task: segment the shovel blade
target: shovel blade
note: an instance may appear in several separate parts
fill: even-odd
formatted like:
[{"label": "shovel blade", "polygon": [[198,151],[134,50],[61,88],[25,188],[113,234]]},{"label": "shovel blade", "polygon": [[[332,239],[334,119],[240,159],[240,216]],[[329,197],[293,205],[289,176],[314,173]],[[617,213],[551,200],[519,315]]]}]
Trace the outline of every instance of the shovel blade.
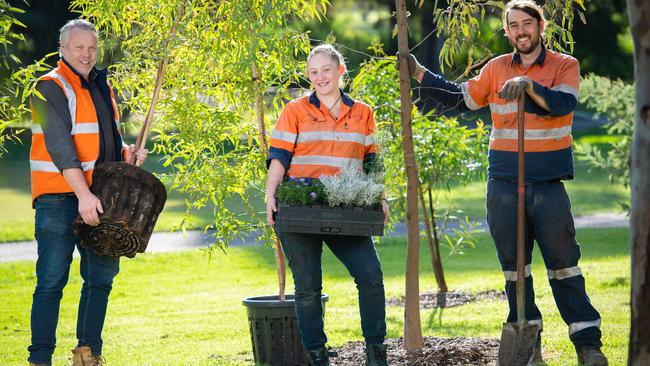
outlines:
[{"label": "shovel blade", "polygon": [[530,364],[532,359],[535,347],[538,339],[539,325],[526,322],[521,323],[504,323],[503,325],[498,357],[498,366],[525,366]]}]

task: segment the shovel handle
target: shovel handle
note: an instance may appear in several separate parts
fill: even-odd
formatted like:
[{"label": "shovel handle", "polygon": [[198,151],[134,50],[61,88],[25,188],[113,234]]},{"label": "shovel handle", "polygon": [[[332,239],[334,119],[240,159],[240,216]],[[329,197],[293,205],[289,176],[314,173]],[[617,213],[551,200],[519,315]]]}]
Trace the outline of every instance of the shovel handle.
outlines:
[{"label": "shovel handle", "polygon": [[516,288],[517,318],[518,322],[521,323],[525,321],[525,185],[524,138],[525,134],[524,123],[524,118],[525,92],[522,92],[518,99],[518,148],[517,152],[518,158],[518,184],[517,190],[518,196],[517,219],[517,279]]}]

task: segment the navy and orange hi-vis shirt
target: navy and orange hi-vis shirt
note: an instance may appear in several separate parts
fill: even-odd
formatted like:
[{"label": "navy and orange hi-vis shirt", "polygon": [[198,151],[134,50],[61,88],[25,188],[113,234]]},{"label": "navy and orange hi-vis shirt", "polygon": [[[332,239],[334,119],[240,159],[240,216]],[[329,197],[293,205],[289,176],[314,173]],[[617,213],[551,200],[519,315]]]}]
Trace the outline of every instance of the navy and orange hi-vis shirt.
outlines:
[{"label": "navy and orange hi-vis shirt", "polygon": [[271,136],[269,157],[267,159],[267,168],[273,159],[279,160],[285,168],[287,176],[297,178],[318,178],[323,175],[335,175],[344,167],[348,165],[362,169],[366,165],[375,161],[376,153],[373,141],[374,121],[373,111],[368,105],[352,99],[341,90],[341,105],[340,116],[335,120],[317,98],[315,93],[293,100],[285,105]]},{"label": "navy and orange hi-vis shirt", "polygon": [[528,76],[534,81],[533,89],[546,100],[550,112],[540,108],[527,94],[525,105],[525,179],[527,183],[546,182],[573,178],[574,170],[572,154],[572,138],[571,134],[573,114],[578,97],[580,74],[578,61],[571,56],[542,48],[542,52],[534,63],[527,69],[522,64],[518,53],[506,54],[490,60],[482,69],[479,75],[461,84],[456,84],[445,80],[440,76],[426,71],[421,84],[420,94],[422,98],[432,98],[444,105],[453,108],[457,113],[489,106],[491,112],[492,128],[490,139],[488,176],[492,178],[517,181],[517,101],[501,99],[498,94],[507,80],[519,76]]}]

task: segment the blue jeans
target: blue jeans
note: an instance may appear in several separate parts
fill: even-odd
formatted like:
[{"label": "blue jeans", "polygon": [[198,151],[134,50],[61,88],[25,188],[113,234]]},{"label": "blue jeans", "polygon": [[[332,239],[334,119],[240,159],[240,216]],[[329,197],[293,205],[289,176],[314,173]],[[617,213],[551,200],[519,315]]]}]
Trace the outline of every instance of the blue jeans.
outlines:
[{"label": "blue jeans", "polygon": [[50,194],[40,196],[35,203],[35,235],[38,245],[38,258],[36,264],[36,274],[37,282],[33,297],[33,303],[31,311],[31,321],[32,343],[28,348],[30,362],[50,364],[56,344],[56,332],[63,289],[67,283],[74,250],[76,245],[81,257],[80,272],[84,281],[82,286],[78,312],[77,327],[78,346],[89,346],[95,355],[101,355],[102,343],[101,335],[113,279],[119,271],[119,259],[97,255],[89,249],[79,246],[77,238],[73,232],[73,222],[78,214],[78,199],[72,194]]},{"label": "blue jeans", "polygon": [[326,344],[327,338],[324,332],[323,311],[321,299],[322,281],[321,259],[323,241],[345,266],[354,279],[357,287],[362,331],[367,344],[383,344],[386,333],[385,297],[381,265],[371,237],[284,233],[279,236],[294,279],[296,315],[303,345],[308,350],[317,350]]},{"label": "blue jeans", "polygon": [[[530,268],[534,240],[538,244],[547,269],[548,278],[557,307],[563,319],[568,326],[570,339],[576,347],[584,345],[601,346],[600,315],[591,303],[585,289],[585,281],[577,262],[581,256],[580,247],[575,238],[575,230],[569,198],[561,181],[525,185],[525,261],[526,265],[525,284],[526,291],[525,310],[526,320],[541,324],[542,315],[534,301],[533,281]],[[517,232],[517,183],[492,179],[487,183],[487,217],[490,231],[495,243],[499,260],[506,279],[505,287],[509,303],[508,322],[516,322],[516,254]]]}]

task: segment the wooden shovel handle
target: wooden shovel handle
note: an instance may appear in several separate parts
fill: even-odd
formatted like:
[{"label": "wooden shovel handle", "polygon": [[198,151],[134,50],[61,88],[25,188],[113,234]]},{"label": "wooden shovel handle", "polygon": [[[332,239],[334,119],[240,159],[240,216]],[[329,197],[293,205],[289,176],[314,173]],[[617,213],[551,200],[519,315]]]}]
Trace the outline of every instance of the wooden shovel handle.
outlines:
[{"label": "wooden shovel handle", "polygon": [[524,159],[525,153],[524,147],[525,133],[524,125],[525,109],[525,92],[522,92],[518,99],[518,149],[517,153],[518,157],[518,180],[517,189],[518,197],[517,220],[517,278],[516,289],[517,311],[517,319],[520,323],[525,321],[525,163]]}]

